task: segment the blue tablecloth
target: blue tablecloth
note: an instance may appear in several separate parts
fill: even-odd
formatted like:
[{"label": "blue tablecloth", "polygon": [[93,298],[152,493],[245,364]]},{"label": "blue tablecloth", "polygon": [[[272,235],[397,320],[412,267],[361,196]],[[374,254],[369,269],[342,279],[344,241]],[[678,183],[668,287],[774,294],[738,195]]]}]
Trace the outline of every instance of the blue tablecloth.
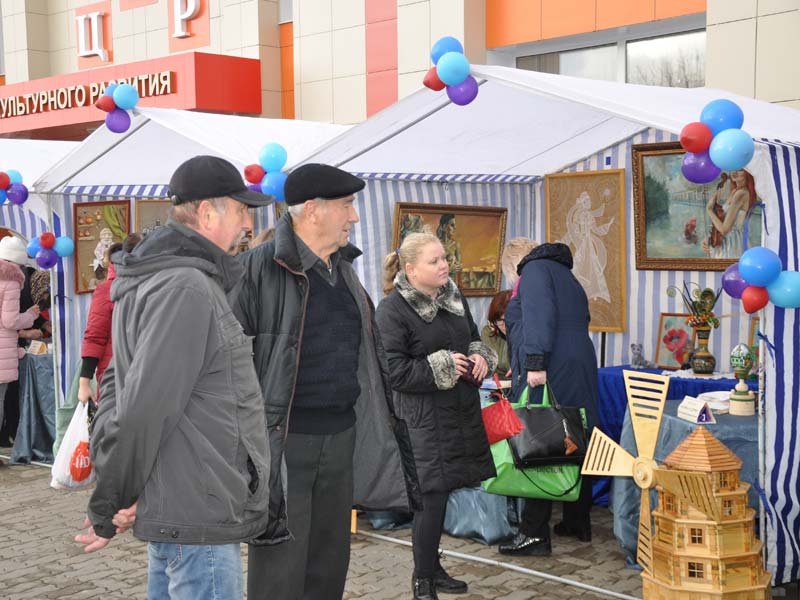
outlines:
[{"label": "blue tablecloth", "polygon": [[[632,368],[628,365],[598,368],[599,414],[600,426],[602,430],[616,441],[620,441],[623,424],[627,409],[627,399],[622,371]],[[695,397],[702,393],[717,391],[730,391],[738,382],[734,379],[684,378],[671,377],[667,398],[681,400],[687,395]],[[593,487],[595,504],[608,505],[609,478],[598,478]],[[660,374],[662,369],[634,369],[643,372]],[[748,381],[749,388],[757,391],[757,381]]]},{"label": "blue tablecloth", "polygon": [[[748,500],[751,507],[758,508],[758,494],[751,485],[758,482],[758,447],[757,416],[743,417],[727,415],[714,415],[718,423],[706,425],[709,431],[743,461],[740,477],[743,482],[751,483]],[[611,493],[611,507],[614,517],[614,533],[621,546],[628,554],[631,561],[635,561],[640,503],[640,490],[631,477],[614,477]],[[659,464],[698,426],[676,416],[679,400],[673,400],[666,403],[654,459]],[[635,457],[637,455],[635,439],[629,416],[626,412],[621,433],[621,446]],[[657,504],[657,494],[651,490],[651,507],[655,508]]]},{"label": "blue tablecloth", "polygon": [[53,463],[53,444],[55,437],[55,398],[54,389],[53,358],[51,354],[35,355],[26,354],[19,362],[20,420],[11,457],[11,463],[29,463],[33,461]]}]

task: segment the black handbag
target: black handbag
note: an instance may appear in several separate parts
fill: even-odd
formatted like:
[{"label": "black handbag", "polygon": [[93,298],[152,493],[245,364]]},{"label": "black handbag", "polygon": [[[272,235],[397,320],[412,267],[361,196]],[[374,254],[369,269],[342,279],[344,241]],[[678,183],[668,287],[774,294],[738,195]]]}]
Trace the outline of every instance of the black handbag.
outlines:
[{"label": "black handbag", "polygon": [[[523,431],[508,439],[516,467],[521,469],[548,464],[582,464],[585,456],[588,444],[584,412],[583,408],[561,406],[557,401],[549,385],[545,384],[543,403],[536,405],[528,403],[514,410],[524,426]],[[527,386],[521,399],[527,400]]]}]

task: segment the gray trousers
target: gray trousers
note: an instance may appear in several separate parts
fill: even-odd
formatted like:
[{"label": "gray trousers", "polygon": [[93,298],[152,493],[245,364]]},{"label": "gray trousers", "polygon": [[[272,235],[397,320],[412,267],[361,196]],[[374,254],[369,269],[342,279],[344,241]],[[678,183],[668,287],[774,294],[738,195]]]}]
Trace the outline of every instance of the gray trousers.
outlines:
[{"label": "gray trousers", "polygon": [[294,537],[292,541],[274,546],[250,546],[248,554],[248,599],[253,600],[341,600],[343,593],[349,564],[350,548],[350,515],[353,499],[353,457],[355,442],[355,426],[343,432],[331,435],[288,434],[285,456],[287,467],[288,490],[287,507],[289,528]]}]

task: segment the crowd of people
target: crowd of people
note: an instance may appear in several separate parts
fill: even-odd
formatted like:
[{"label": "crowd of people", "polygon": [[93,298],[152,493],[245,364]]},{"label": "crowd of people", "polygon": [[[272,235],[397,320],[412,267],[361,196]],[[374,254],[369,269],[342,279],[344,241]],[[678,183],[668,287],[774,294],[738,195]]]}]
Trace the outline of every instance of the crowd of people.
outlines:
[{"label": "crowd of people", "polygon": [[[376,310],[351,265],[362,252],[348,241],[358,217],[354,202],[365,181],[332,166],[306,164],[291,172],[284,187],[287,207],[269,239],[234,257],[252,226],[249,208],[268,205],[272,198],[247,189],[233,164],[203,155],[184,162],[170,179],[171,210],[168,225],[109,249],[108,279],[96,289],[83,348],[79,400],[98,404],[91,428],[91,450],[98,481],[89,501],[86,530],[75,538],[88,551],[99,550],[128,529],[148,544],[148,598],[242,598],[246,586],[249,599],[337,599],[343,596],[350,555],[351,508],[413,512],[413,599],[435,600],[439,593],[466,594],[468,585],[445,572],[438,551],[449,493],[496,475],[481,415],[480,384],[491,375],[512,380],[512,399],[529,387],[534,398],[546,380],[563,403],[586,407],[590,425],[596,423],[596,366],[588,330],[587,296],[572,275],[569,247],[512,239],[502,259],[507,279],[517,285],[492,299],[486,327],[480,332],[451,273],[450,250],[435,234],[413,233],[385,261],[385,295]],[[527,501],[518,536],[498,549],[503,553],[541,555],[550,553],[550,502]],[[553,532],[589,541],[591,486],[584,483],[581,496]],[[30,326],[36,311],[8,316],[18,329]],[[248,543],[248,575],[245,583],[239,550]]]}]

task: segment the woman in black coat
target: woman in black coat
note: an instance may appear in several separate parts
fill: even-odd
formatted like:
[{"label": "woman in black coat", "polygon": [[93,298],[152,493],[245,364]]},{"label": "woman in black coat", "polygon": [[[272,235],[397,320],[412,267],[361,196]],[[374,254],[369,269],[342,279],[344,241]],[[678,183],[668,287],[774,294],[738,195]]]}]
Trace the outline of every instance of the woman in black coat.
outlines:
[{"label": "woman in black coat", "polygon": [[376,320],[387,355],[396,411],[408,424],[423,500],[424,511],[414,513],[413,532],[414,569],[414,599],[437,599],[436,589],[452,593],[466,593],[467,585],[448,576],[438,562],[438,550],[449,492],[494,476],[495,470],[482,420],[478,388],[463,379],[472,360],[471,374],[480,382],[496,365],[497,357],[493,350],[482,343],[466,301],[449,276],[445,250],[436,236],[416,232],[406,237],[398,252],[387,257],[385,277],[394,282],[394,288],[380,304],[376,313]]},{"label": "woman in black coat", "polygon": [[[598,398],[596,353],[588,332],[590,316],[587,297],[581,285],[571,272],[573,261],[569,247],[561,243],[547,243],[534,248],[517,266],[520,277],[516,294],[505,308],[513,382],[512,395],[516,399],[529,386],[529,403],[541,403],[545,380],[559,403],[565,406],[576,406],[585,408],[589,431],[598,424]],[[516,555],[549,555],[551,550],[549,524],[552,502],[548,500],[528,499],[525,503],[519,533],[510,543],[499,546],[500,553]],[[584,476],[578,501],[564,503],[563,521],[553,527],[556,534],[576,537],[582,541],[591,541],[590,513],[592,496],[591,479]]]}]

